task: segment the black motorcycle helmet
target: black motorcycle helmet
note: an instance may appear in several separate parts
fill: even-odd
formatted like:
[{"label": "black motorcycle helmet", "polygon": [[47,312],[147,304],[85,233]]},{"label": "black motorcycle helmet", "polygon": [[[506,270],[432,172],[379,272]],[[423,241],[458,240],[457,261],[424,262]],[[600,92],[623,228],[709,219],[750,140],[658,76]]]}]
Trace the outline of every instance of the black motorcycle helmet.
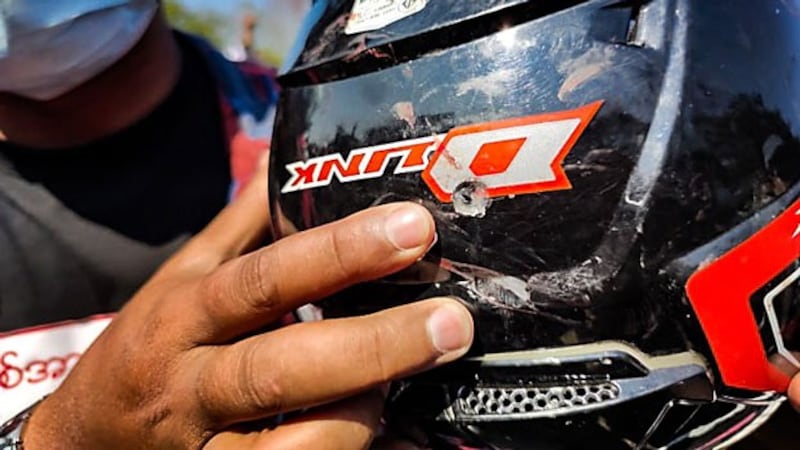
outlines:
[{"label": "black motorcycle helmet", "polygon": [[298,315],[336,317],[360,314],[432,296],[453,295],[463,299],[474,312],[477,342],[467,357],[452,366],[398,383],[390,395],[386,418],[398,428],[420,430],[433,448],[604,449],[723,449],[760,426],[779,407],[791,376],[800,369],[800,288],[800,4],[793,0],[587,0],[321,0],[316,2],[281,82],[283,86],[273,141],[271,185],[276,232],[281,236],[330,222],[370,206],[401,200],[416,201],[430,209],[437,223],[438,243],[425,259],[396,276],[360,287]]}]

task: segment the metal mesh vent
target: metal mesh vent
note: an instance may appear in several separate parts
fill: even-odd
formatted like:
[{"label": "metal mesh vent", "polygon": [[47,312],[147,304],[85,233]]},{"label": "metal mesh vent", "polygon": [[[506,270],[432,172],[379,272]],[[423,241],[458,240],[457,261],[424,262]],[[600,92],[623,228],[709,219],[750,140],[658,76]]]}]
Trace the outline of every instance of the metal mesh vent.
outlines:
[{"label": "metal mesh vent", "polygon": [[458,408],[460,413],[467,416],[533,415],[537,413],[545,413],[597,405],[615,400],[619,395],[619,389],[617,385],[610,382],[605,383],[567,386],[534,387],[496,388],[475,388],[465,397],[458,400]]}]

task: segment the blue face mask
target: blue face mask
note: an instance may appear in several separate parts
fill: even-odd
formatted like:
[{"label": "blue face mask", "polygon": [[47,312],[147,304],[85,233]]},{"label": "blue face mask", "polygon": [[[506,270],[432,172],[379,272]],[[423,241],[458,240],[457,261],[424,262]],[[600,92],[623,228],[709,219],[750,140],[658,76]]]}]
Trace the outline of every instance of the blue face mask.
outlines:
[{"label": "blue face mask", "polygon": [[39,100],[49,100],[65,94],[107,69],[132,49],[146,31],[158,9],[158,2],[154,0],[0,0],[0,92],[9,92]]}]

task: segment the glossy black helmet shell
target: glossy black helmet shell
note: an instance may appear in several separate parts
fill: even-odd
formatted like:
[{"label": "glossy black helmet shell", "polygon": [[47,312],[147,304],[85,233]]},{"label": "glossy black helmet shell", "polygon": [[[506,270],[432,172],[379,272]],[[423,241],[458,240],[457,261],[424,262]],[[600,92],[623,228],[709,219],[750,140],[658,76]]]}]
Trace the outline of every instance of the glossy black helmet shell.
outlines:
[{"label": "glossy black helmet shell", "polygon": [[439,241],[428,257],[407,271],[320,305],[326,317],[354,315],[435,295],[455,295],[467,302],[477,321],[476,343],[468,358],[452,367],[398,384],[390,398],[389,417],[398,425],[422,429],[436,445],[499,448],[713,448],[726,445],[755,429],[779,406],[789,376],[796,371],[799,239],[795,230],[800,194],[800,66],[797,61],[799,20],[797,3],[778,0],[752,1],[659,0],[643,1],[419,0],[365,3],[394,5],[395,11],[375,9],[372,23],[353,1],[316,1],[297,50],[281,79],[283,87],[273,142],[271,187],[278,237],[332,221],[376,204],[408,199],[425,205],[435,216]]}]

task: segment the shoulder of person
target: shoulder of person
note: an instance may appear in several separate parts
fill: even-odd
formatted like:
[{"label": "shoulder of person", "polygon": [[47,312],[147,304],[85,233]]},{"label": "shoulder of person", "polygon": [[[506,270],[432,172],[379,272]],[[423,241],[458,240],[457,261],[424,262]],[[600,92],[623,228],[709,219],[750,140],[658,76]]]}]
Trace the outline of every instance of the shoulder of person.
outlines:
[{"label": "shoulder of person", "polygon": [[242,110],[260,118],[265,112],[264,108],[271,106],[277,101],[278,92],[277,75],[277,69],[251,60],[240,61],[236,62],[228,59],[216,48],[204,38],[186,33],[177,32],[179,38],[189,42],[197,49],[207,62],[212,73],[216,79],[223,94]]}]

